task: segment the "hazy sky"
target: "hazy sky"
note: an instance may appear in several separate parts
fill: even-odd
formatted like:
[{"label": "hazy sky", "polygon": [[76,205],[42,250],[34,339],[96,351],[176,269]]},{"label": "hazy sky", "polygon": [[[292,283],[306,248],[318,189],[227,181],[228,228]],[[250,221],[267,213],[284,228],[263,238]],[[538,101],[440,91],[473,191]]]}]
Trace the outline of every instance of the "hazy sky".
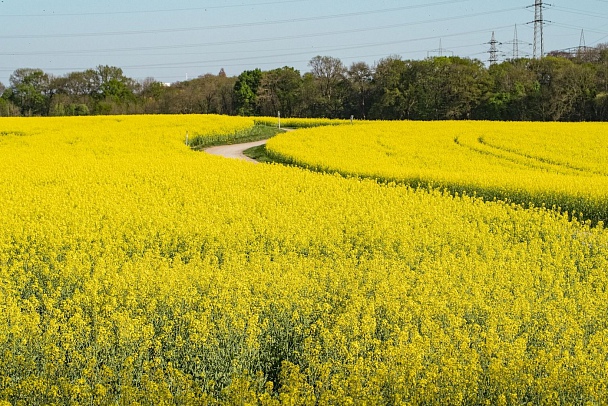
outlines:
[{"label": "hazy sky", "polygon": [[[375,0],[330,1],[326,0],[145,0],[0,0],[0,81],[8,86],[10,74],[17,68],[38,68],[55,75],[106,65],[122,67],[127,76],[137,79],[152,77],[163,82],[174,82],[208,73],[218,73],[222,66],[229,76],[258,67],[265,70],[289,65],[306,73],[308,61],[317,54],[339,57],[347,65],[359,61],[372,63],[390,55],[400,55],[405,59],[422,59],[439,53],[488,60],[492,30],[498,40],[499,59],[512,58],[515,25],[517,25],[519,56],[532,55],[534,0],[499,1],[495,0]],[[608,42],[608,0],[554,0],[543,11],[547,23],[544,27],[545,52],[579,46],[582,29],[587,47]]]}]

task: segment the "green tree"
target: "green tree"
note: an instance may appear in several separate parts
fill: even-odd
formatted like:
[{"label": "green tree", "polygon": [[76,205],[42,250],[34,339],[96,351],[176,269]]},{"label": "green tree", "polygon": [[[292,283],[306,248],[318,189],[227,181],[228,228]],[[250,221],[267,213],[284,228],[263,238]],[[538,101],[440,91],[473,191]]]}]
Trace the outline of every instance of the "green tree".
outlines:
[{"label": "green tree", "polygon": [[311,74],[315,85],[318,89],[317,95],[318,99],[315,104],[320,108],[321,116],[333,118],[339,117],[343,114],[344,102],[347,86],[345,75],[347,70],[340,59],[327,56],[316,56],[309,61],[309,65],[311,69]]},{"label": "green tree", "polygon": [[233,91],[236,79],[233,77],[229,77],[220,75],[206,74],[194,79],[187,81],[174,83],[170,86],[164,86],[159,96],[158,112],[165,114],[189,114],[193,113],[202,114],[234,114],[233,103]]},{"label": "green tree", "polygon": [[89,112],[94,109],[98,98],[98,85],[94,85],[97,81],[93,70],[82,72],[72,72],[60,77],[54,77],[51,81],[50,85],[52,89],[51,96],[49,103],[49,115],[85,115]]},{"label": "green tree", "polygon": [[82,72],[71,72],[66,76],[62,87],[63,93],[73,96],[81,97],[85,96],[98,99],[100,91],[100,80],[95,69],[89,69]]},{"label": "green tree", "polygon": [[141,107],[142,113],[147,114],[160,114],[160,101],[168,86],[162,83],[157,81],[153,77],[148,77],[139,84],[136,96]]},{"label": "green tree", "polygon": [[137,83],[132,79],[125,76],[121,68],[109,66],[103,66],[99,65],[95,71],[97,76],[96,81],[98,85],[98,93],[101,99],[111,99],[111,100],[119,103],[126,102],[130,102],[134,100],[134,92],[137,87]]},{"label": "green tree", "polygon": [[481,118],[499,120],[511,120],[515,121],[532,120],[534,116],[534,112],[531,106],[531,101],[535,98],[539,91],[540,85],[535,75],[529,68],[529,59],[518,59],[503,62],[503,63],[492,65],[488,70],[491,80],[491,90],[484,102],[483,110]]},{"label": "green tree", "polygon": [[300,116],[305,117],[322,117],[325,111],[321,101],[322,97],[315,78],[312,73],[308,72],[302,76],[302,87],[300,100],[301,100]]},{"label": "green tree", "polygon": [[257,109],[261,115],[274,116],[279,112],[286,117],[291,117],[298,114],[300,106],[303,81],[299,71],[291,67],[285,67],[263,72],[260,84],[257,93]]},{"label": "green tree", "polygon": [[18,106],[23,115],[46,115],[48,112],[48,103],[50,96],[50,77],[40,69],[22,68],[24,69],[17,69],[10,77],[10,83],[11,91],[9,95],[11,102]]},{"label": "green tree", "polygon": [[530,68],[535,74],[540,87],[537,96],[533,102],[533,106],[537,114],[537,119],[545,121],[550,120],[556,121],[573,120],[582,120],[587,116],[586,112],[592,108],[593,100],[597,94],[594,81],[595,71],[589,64],[577,64],[570,60],[565,58],[549,56],[541,59],[531,61]]},{"label": "green tree", "polygon": [[238,77],[233,90],[234,95],[233,97],[235,110],[238,115],[247,116],[251,116],[256,114],[257,91],[262,79],[262,73],[260,69],[255,69],[242,72]]},{"label": "green tree", "polygon": [[373,77],[372,70],[366,62],[357,62],[352,64],[347,71],[347,77],[350,88],[349,101],[351,108],[351,114],[361,119],[366,119],[368,113],[372,87],[371,85]]},{"label": "green tree", "polygon": [[407,99],[408,90],[411,80],[407,78],[407,72],[411,73],[408,63],[404,61],[398,56],[391,56],[381,59],[376,65],[371,83],[371,89],[372,105],[369,112],[370,117],[374,119],[400,119],[409,118],[411,105]]},{"label": "green tree", "polygon": [[9,87],[8,90],[0,81],[0,115],[5,117],[10,116],[17,116],[21,114],[19,110],[10,100],[12,95],[12,91]]},{"label": "green tree", "polygon": [[436,57],[421,61],[412,62],[410,67],[415,73],[409,75],[410,79],[407,98],[412,104],[410,118],[427,120],[448,119],[472,119],[482,103],[484,97],[490,88],[490,79],[486,69],[480,61],[466,58],[454,57]]}]

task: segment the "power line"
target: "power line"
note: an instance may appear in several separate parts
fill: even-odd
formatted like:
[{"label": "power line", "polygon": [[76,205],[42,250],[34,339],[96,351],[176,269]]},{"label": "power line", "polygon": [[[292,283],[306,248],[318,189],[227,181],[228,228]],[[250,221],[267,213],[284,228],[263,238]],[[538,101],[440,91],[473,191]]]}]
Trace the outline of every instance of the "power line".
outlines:
[{"label": "power line", "polygon": [[249,4],[240,4],[232,5],[214,6],[187,8],[162,9],[152,10],[123,11],[103,12],[73,13],[60,13],[38,14],[12,14],[0,15],[0,17],[6,17],[10,18],[19,17],[60,17],[87,16],[110,15],[122,15],[139,14],[162,13],[192,11],[204,11],[216,9],[238,8],[245,7],[252,7],[268,5],[272,5],[292,3],[305,2],[309,0],[285,0],[283,1],[273,1]]},{"label": "power line", "polygon": [[[471,1],[472,0],[459,0],[455,1],[443,1],[421,5],[372,10],[312,17],[293,18],[287,19],[267,21],[205,26],[178,28],[144,30],[126,31],[114,31],[100,32],[78,33],[45,34],[33,35],[28,34],[18,35],[1,35],[0,39],[25,39],[48,38],[60,38],[110,36],[116,36],[169,33],[199,31],[221,29],[228,29],[281,24],[291,24],[299,22],[306,22],[351,17],[374,14],[389,13],[420,8]],[[454,18],[466,18],[491,14],[507,12],[521,9],[521,7],[505,9],[489,12],[477,13]],[[434,19],[432,20],[412,23],[415,24],[422,24],[430,22],[435,22],[438,20]]]},{"label": "power line", "polygon": [[[371,27],[356,27],[354,22],[360,19],[354,19],[352,24],[341,31],[315,32],[311,30],[301,35],[288,35],[274,36],[274,33],[264,38],[248,38],[244,35],[226,36],[226,38],[217,37],[215,32],[204,33],[210,41],[206,43],[183,43],[187,41],[174,40],[169,36],[159,38],[167,41],[176,42],[176,45],[163,45],[163,43],[152,38],[147,43],[140,46],[123,41],[122,44],[109,45],[110,39],[106,49],[93,49],[85,45],[86,49],[81,49],[77,46],[68,47],[69,41],[64,41],[63,47],[59,41],[54,42],[64,50],[53,50],[48,47],[42,52],[33,52],[32,46],[22,46],[14,52],[8,52],[4,41],[4,49],[0,51],[0,55],[20,56],[25,55],[47,55],[58,56],[63,55],[94,56],[98,58],[107,58],[111,52],[116,53],[116,57],[122,56],[128,52],[127,58],[121,59],[122,63],[129,62],[133,64],[121,67],[129,69],[143,69],[147,68],[168,69],[190,66],[196,67],[205,66],[210,63],[235,62],[243,60],[262,60],[266,58],[278,58],[296,55],[305,55],[311,53],[341,51],[353,49],[387,45],[432,39],[440,39],[440,49],[433,50],[441,54],[449,52],[441,46],[441,39],[461,34],[441,34],[433,31],[434,36],[401,41],[379,42],[364,44],[360,41],[352,41],[358,45],[344,45],[348,41],[346,36],[337,39],[345,46],[339,46],[332,48],[315,46],[329,43],[324,40],[318,41],[308,41],[312,46],[298,48],[288,47],[289,43],[281,44],[277,42],[278,48],[270,49],[275,44],[255,47],[254,43],[321,37],[389,29],[394,29],[423,24],[438,23],[460,19],[490,15],[510,11],[525,9],[527,7],[515,7],[487,12],[479,12],[458,16],[451,16],[443,18],[435,18],[409,23],[394,24]],[[456,0],[454,1],[438,1],[428,4],[423,4],[401,7],[383,8],[361,12],[357,11],[353,12],[306,17],[301,17],[264,21],[256,21],[230,24],[218,25],[185,27],[163,28],[145,30],[119,31],[104,31],[98,28],[96,32],[74,33],[64,33],[45,35],[0,35],[0,39],[70,38],[139,35],[220,30],[294,23],[303,22],[301,23],[362,16],[372,14],[387,13],[410,9],[467,2],[472,0]],[[518,40],[517,27],[516,25],[513,41],[503,43],[513,45],[513,57],[518,58],[520,54],[520,44],[534,45],[534,58],[543,57],[545,52],[544,36],[543,27],[549,23],[543,16],[543,10],[547,8],[547,0],[534,0],[535,13],[534,20],[528,24],[534,23],[534,44]],[[200,54],[204,52],[206,56],[213,54],[234,54],[236,51],[228,51],[237,47],[210,48],[208,53],[203,47],[225,46],[234,44],[252,44],[244,51],[238,51],[246,57],[238,58],[220,59],[203,61],[147,64],[145,62],[162,62],[154,59],[160,55],[176,55]],[[305,0],[279,1],[269,1],[257,0],[263,2],[252,4],[238,4],[221,6],[180,9],[125,11],[119,11],[103,13],[80,13],[62,14],[67,16],[82,15],[108,15],[191,11],[207,9],[267,5],[301,2]],[[489,64],[495,63],[503,56],[499,56],[500,42],[496,41],[494,33],[492,30],[492,41],[484,43],[490,45],[489,50],[487,46],[482,48],[483,41],[479,41],[477,50],[482,51],[472,55],[490,54]],[[591,10],[587,11],[555,6],[555,10],[565,13],[578,14],[590,17],[608,18],[605,14],[595,13]],[[139,61],[129,57],[137,53],[151,56],[142,58],[142,64],[134,65]],[[568,26],[567,24],[551,23],[551,26],[571,27],[580,31],[581,27]],[[588,35],[593,32],[603,34],[608,31],[592,30],[585,26]],[[505,31],[497,33],[500,38],[510,36]],[[584,35],[581,31],[581,42],[578,49],[584,42]],[[88,41],[93,47],[95,43],[103,44],[103,41],[96,42]],[[466,32],[470,34],[485,31],[483,30]],[[595,41],[594,37],[589,44],[593,44],[603,39]],[[264,55],[249,56],[251,52]],[[603,3],[608,3],[608,0],[594,0]],[[568,21],[567,16],[562,13],[562,17]],[[447,25],[439,27],[435,26],[434,29],[447,27]],[[194,52],[197,48],[201,48],[201,52]],[[234,32],[239,35],[243,30]],[[176,52],[167,51],[163,52],[162,50],[173,50]],[[601,11],[603,7],[595,7]],[[512,23],[506,27],[514,27]],[[1,14],[0,17],[10,17]],[[12,31],[18,33],[18,28]],[[194,33],[190,38],[196,38]],[[303,52],[293,52],[301,49]],[[402,15],[409,16],[408,12]],[[258,63],[262,65],[268,65],[265,63]],[[491,30],[485,30],[486,34]],[[394,34],[390,32],[386,36]],[[180,49],[187,52],[179,52]],[[286,60],[280,63],[288,63]],[[37,16],[35,15],[27,15],[22,16]],[[72,69],[82,69],[80,68],[68,68]],[[91,31],[96,31],[95,27]],[[201,59],[195,57],[191,59]],[[53,14],[57,16],[61,14]]]},{"label": "power line", "polygon": [[552,5],[552,8],[558,11],[566,13],[579,15],[593,17],[595,18],[608,19],[608,14],[604,14],[594,13],[593,12],[580,10],[567,7]]},{"label": "power line", "polygon": [[[305,47],[297,47],[264,49],[247,49],[237,51],[241,54],[257,54],[257,57],[241,57],[238,59],[250,59],[296,55],[310,54],[311,50],[310,46]],[[398,44],[406,42],[412,42],[425,40],[427,38],[413,38],[415,39],[400,40],[388,42],[385,41],[379,42],[358,43],[357,45],[337,45],[325,47],[316,47],[314,51],[318,54],[320,53],[382,46]],[[146,56],[173,56],[196,55],[200,56],[201,52],[180,52],[176,53],[154,53],[136,54]],[[222,50],[224,51],[205,51],[205,55],[226,55],[224,54],[234,55],[235,51]],[[453,46],[450,48],[468,48],[483,45],[478,43]],[[469,32],[443,35],[441,36],[448,37],[472,34],[476,32]],[[278,52],[283,52],[285,51],[303,51],[286,54],[272,54],[268,55],[267,53]],[[202,63],[200,62],[175,62],[170,65],[175,65],[191,63]],[[402,52],[400,53],[413,53],[426,52],[421,50],[414,51]],[[105,56],[123,56],[123,54],[111,54]],[[80,56],[94,56],[97,54],[84,54]],[[156,64],[145,64],[144,66],[152,67]],[[83,69],[81,68],[59,68],[62,69]],[[13,69],[15,68],[0,68],[0,70]],[[265,56],[259,56],[259,53],[266,53]],[[158,66],[167,65],[167,63],[157,64]]]},{"label": "power line", "polygon": [[598,40],[594,41],[593,44],[600,43],[600,41],[602,41],[607,38],[608,38],[608,35],[607,35],[603,37]]},{"label": "power line", "polygon": [[[218,63],[226,67],[231,66],[242,66],[246,63],[229,65],[225,62],[231,62],[249,60],[266,60],[277,57],[303,55],[310,55],[310,51],[301,53],[271,55],[260,55],[255,57],[241,58],[241,57],[225,59],[198,61],[194,61],[182,63],[150,64],[123,66],[123,68],[136,70],[153,68],[158,69],[191,68],[196,68],[215,67]],[[371,47],[375,48],[381,45],[392,45],[440,39],[443,37],[454,37],[487,32],[492,29],[497,30],[503,29],[510,26],[499,26],[501,27],[488,28],[445,35],[441,35],[422,37],[388,42],[376,43],[370,43],[363,45],[359,45],[333,49],[333,51],[340,51],[352,49]],[[88,68],[78,67],[64,67],[58,68],[44,69],[50,71],[82,70]],[[0,67],[0,71],[7,71],[11,72],[15,68],[5,67]],[[257,64],[264,65],[271,65],[276,62],[257,62]],[[294,61],[285,61],[284,60],[280,63],[294,63]],[[376,55],[366,55],[362,57],[378,56]],[[332,51],[332,49],[326,49],[326,51]],[[295,61],[296,62],[308,62],[306,61]],[[461,46],[468,47],[472,45]]]},{"label": "power line", "polygon": [[98,49],[94,50],[88,49],[74,49],[62,51],[28,52],[0,52],[0,55],[16,56],[39,55],[66,55],[98,53],[117,52],[131,52],[141,50],[153,50],[183,48],[191,48],[207,46],[215,46],[276,41],[294,39],[308,38],[339,35],[373,31],[394,28],[401,28],[409,26],[449,21],[460,19],[487,15],[522,9],[521,7],[517,7],[490,12],[477,13],[466,15],[420,21],[408,24],[396,24],[372,27],[368,28],[356,28],[347,30],[316,33],[301,35],[293,35],[289,36],[285,35],[274,37],[251,39],[213,42],[181,45],[164,45],[154,46],[105,49]]},{"label": "power line", "polygon": [[579,31],[584,28],[587,32],[591,32],[599,34],[604,34],[608,33],[608,31],[606,30],[598,29],[594,29],[586,27],[582,27],[577,25],[566,24],[564,23],[552,22],[551,25],[555,26],[574,30]]}]

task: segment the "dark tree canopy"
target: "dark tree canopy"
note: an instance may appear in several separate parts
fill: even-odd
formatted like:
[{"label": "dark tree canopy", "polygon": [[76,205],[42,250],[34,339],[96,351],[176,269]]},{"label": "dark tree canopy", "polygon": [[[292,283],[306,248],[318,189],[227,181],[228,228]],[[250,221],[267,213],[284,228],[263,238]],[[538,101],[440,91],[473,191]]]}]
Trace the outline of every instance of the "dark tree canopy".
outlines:
[{"label": "dark tree canopy", "polygon": [[301,97],[302,79],[300,72],[292,67],[286,67],[275,69],[264,73],[263,71],[257,94],[257,109],[261,115],[270,116],[274,116],[280,112],[285,116],[291,116],[298,115],[300,110],[299,101]]},{"label": "dark tree canopy", "polygon": [[228,77],[222,68],[217,75],[206,74],[190,80],[168,84],[148,78],[138,82],[124,75],[122,68],[103,66],[55,77],[39,69],[18,69],[11,76],[9,86],[0,85],[0,115],[45,115],[203,113],[274,116],[280,112],[283,117],[318,117],[397,120],[434,120],[457,119],[566,121],[608,120],[608,44],[602,44],[592,48],[586,48],[573,55],[562,52],[552,52],[545,58],[508,60],[488,67],[478,60],[458,57],[436,57],[423,60],[404,60],[398,56],[389,56],[370,66],[363,62],[355,62],[347,67],[340,59],[329,56],[316,56],[309,61],[310,71],[302,73],[289,66],[265,71],[258,69],[248,70],[235,77]]}]

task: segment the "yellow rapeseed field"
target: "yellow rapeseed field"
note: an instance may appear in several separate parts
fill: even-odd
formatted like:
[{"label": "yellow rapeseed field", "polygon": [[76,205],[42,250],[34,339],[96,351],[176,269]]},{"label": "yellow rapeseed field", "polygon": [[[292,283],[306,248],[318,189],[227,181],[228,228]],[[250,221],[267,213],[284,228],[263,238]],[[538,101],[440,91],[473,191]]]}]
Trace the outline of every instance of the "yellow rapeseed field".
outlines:
[{"label": "yellow rapeseed field", "polygon": [[[233,134],[248,125],[245,119],[210,116],[125,116],[119,117],[0,119],[0,404],[257,404],[264,405],[367,404],[608,404],[608,232],[602,227],[576,222],[554,211],[535,209],[357,178],[349,178],[278,165],[254,165],[192,151],[184,143],[184,134]],[[514,148],[489,137],[487,143],[504,150]]]},{"label": "yellow rapeseed field", "polygon": [[453,192],[475,194],[489,200],[497,198],[524,204],[543,205],[582,215],[595,222],[608,220],[608,123],[517,123],[441,121],[437,122],[371,122],[333,128],[323,127],[277,137],[269,142],[267,148],[271,156],[279,160],[320,170],[407,183],[416,186],[445,188]]}]

